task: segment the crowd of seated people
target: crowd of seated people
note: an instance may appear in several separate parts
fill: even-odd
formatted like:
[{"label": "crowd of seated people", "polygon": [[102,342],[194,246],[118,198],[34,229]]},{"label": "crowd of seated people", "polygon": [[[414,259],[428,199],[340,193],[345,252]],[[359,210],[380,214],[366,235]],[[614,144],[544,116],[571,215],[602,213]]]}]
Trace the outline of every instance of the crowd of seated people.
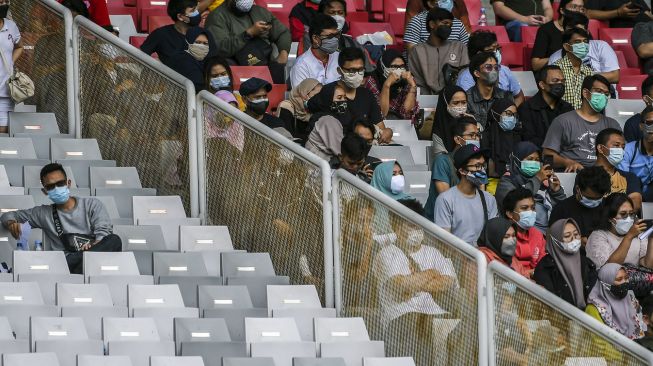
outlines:
[{"label": "crowd of seated people", "polygon": [[[198,90],[208,90],[261,123],[282,133],[332,165],[344,169],[482,252],[488,260],[500,262],[627,337],[634,339],[645,338],[653,301],[647,297],[653,287],[653,237],[642,236],[649,226],[643,219],[642,204],[653,200],[653,74],[642,82],[641,91],[645,107],[622,125],[606,114],[606,108],[617,95],[615,86],[623,76],[614,48],[590,32],[592,21],[609,22],[610,27],[633,28],[633,50],[642,61],[643,71],[650,70],[653,58],[653,15],[645,1],[562,0],[555,19],[551,0],[491,0],[493,10],[512,42],[522,42],[522,26],[539,26],[530,61],[538,92],[527,99],[517,78],[504,62],[501,42],[492,30],[471,30],[463,1],[409,1],[403,47],[386,47],[383,52],[348,35],[347,4],[344,0],[304,0],[295,5],[289,17],[290,30],[269,11],[250,0],[227,0],[210,6],[204,29],[199,27],[206,0],[169,0],[167,10],[173,23],[153,31],[140,49],[147,54],[156,53],[161,62],[190,79]],[[404,308],[392,293],[408,286],[414,294],[412,306],[429,308],[433,315],[446,311],[437,304],[437,293],[455,287],[452,267],[427,271],[429,264],[407,259],[422,251],[435,259],[441,253],[426,253],[416,228],[404,227],[390,217],[396,240],[379,250],[374,265],[379,267],[379,281],[390,283],[378,295],[391,305],[385,316],[390,327]],[[420,105],[418,95],[439,95],[430,135],[433,141],[429,195],[423,210],[406,191],[405,168],[397,162],[382,162],[369,156],[372,146],[396,144],[385,120],[408,120],[419,130]],[[288,99],[270,109],[271,83],[255,75],[241,83],[235,82],[231,66],[267,66],[274,84],[288,84]],[[303,43],[293,67],[286,69],[292,40]],[[576,173],[573,185],[562,186],[559,174]],[[426,282],[443,280],[439,287]],[[71,8],[76,0],[65,0]]]}]

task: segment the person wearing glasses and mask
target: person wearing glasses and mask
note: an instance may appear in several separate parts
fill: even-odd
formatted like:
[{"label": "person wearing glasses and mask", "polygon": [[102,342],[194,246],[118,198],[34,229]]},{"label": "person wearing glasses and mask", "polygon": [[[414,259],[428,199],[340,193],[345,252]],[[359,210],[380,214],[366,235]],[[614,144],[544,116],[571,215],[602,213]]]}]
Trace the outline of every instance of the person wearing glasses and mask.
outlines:
[{"label": "person wearing glasses and mask", "polygon": [[[7,212],[0,217],[3,226],[8,230],[14,238],[19,239],[22,233],[21,224],[28,223],[33,228],[41,228],[52,250],[64,251],[71,274],[83,274],[83,251],[113,252],[121,252],[122,245],[120,237],[112,233],[112,223],[108,213],[101,201],[92,197],[74,197],[70,195],[70,188],[71,182],[68,178],[64,169],[60,164],[52,163],[43,167],[40,173],[40,177],[43,187],[42,192],[52,200],[53,204],[38,206],[30,209]],[[79,244],[73,251],[73,241]],[[83,236],[83,240],[77,238]]]},{"label": "person wearing glasses and mask", "polygon": [[321,14],[316,14],[311,23],[309,34],[311,41],[311,49],[298,57],[290,72],[290,81],[293,88],[298,86],[303,80],[311,78],[317,80],[321,84],[327,84],[338,80],[340,76],[338,73],[339,39],[340,34],[336,21],[331,17]]},{"label": "person wearing glasses and mask", "polygon": [[565,93],[561,99],[569,103],[576,109],[580,108],[583,102],[582,89],[582,84],[585,77],[595,74],[595,70],[583,63],[589,52],[589,34],[584,29],[578,28],[572,28],[565,31],[562,36],[564,56],[553,64],[559,66],[563,73],[565,80]]},{"label": "person wearing glasses and mask", "polygon": [[420,87],[420,93],[425,95],[430,94],[437,94],[444,88],[447,82],[444,73],[444,68],[448,65],[454,68],[461,68],[469,63],[467,48],[462,42],[448,40],[451,33],[454,16],[447,10],[439,8],[434,8],[429,11],[427,19],[427,26],[431,33],[427,41],[413,47],[408,56],[408,62],[409,68],[414,74],[416,85]]},{"label": "person wearing glasses and mask", "polygon": [[641,114],[642,118],[640,123],[640,127],[643,137],[636,141],[632,141],[626,144],[624,151],[624,155],[619,165],[619,169],[628,172],[634,173],[639,179],[641,183],[643,199],[646,202],[653,202],[653,190],[651,187],[653,184],[653,169],[651,164],[653,163],[653,106],[647,106]]},{"label": "person wearing glasses and mask", "polygon": [[486,222],[498,214],[496,201],[494,197],[483,189],[487,182],[486,163],[488,152],[470,143],[458,149],[454,154],[454,166],[459,179],[459,183],[438,196],[435,205],[435,224],[456,236],[471,245],[475,246]]},{"label": "person wearing glasses and mask", "polygon": [[487,52],[482,52],[473,56],[470,63],[469,69],[472,74],[476,84],[467,90],[468,108],[468,113],[472,115],[480,125],[483,132],[488,126],[488,115],[493,104],[498,100],[505,99],[510,101],[514,100],[512,95],[504,90],[499,88],[497,84],[499,80],[499,71],[501,67],[497,60],[495,53]]},{"label": "person wearing glasses and mask", "polygon": [[549,223],[554,223],[561,219],[571,218],[575,220],[579,227],[583,244],[587,243],[587,239],[596,227],[596,219],[601,213],[603,198],[610,193],[611,187],[610,175],[601,167],[593,166],[584,169],[577,173],[574,186],[574,195],[558,203],[553,209],[549,218]]},{"label": "person wearing glasses and mask", "polygon": [[[623,129],[626,142],[629,142],[641,140],[645,135],[642,130],[641,125],[643,118],[641,113],[637,113],[628,119],[625,124]],[[642,99],[646,106],[653,106],[653,73],[649,73],[649,76],[642,82],[641,87]]]},{"label": "person wearing glasses and mask", "polygon": [[562,219],[553,223],[546,236],[546,254],[538,264],[534,271],[533,280],[560,298],[582,310],[586,307],[588,295],[597,281],[597,270],[593,262],[589,260],[581,249],[581,239],[579,227],[573,219]]}]

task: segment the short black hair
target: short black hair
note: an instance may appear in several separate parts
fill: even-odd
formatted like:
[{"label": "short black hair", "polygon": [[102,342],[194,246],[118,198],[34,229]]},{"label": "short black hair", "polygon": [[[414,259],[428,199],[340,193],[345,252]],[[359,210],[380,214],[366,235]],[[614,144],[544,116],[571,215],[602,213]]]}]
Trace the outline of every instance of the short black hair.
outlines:
[{"label": "short black hair", "polygon": [[341,141],[341,155],[346,156],[355,161],[359,161],[365,159],[370,149],[365,140],[361,137],[355,134],[350,133],[345,136]]},{"label": "short black hair", "polygon": [[540,81],[545,82],[548,76],[548,72],[551,70],[561,70],[560,66],[554,65],[547,65],[542,68],[535,74],[536,80],[539,84]]},{"label": "short black hair", "polygon": [[578,187],[581,191],[589,189],[602,196],[609,193],[611,190],[611,179],[609,174],[605,170],[605,169],[599,166],[591,166],[593,167],[588,167],[581,170],[577,173],[575,181],[575,187]]},{"label": "short black hair", "polygon": [[448,19],[453,21],[454,18],[452,13],[449,11],[445,9],[437,7],[434,7],[428,11],[426,22],[426,26],[428,31],[430,31],[429,24],[431,21],[437,22],[439,21]]},{"label": "short black hair", "polygon": [[649,75],[642,83],[641,88],[642,93],[642,97],[646,95],[649,95],[653,89],[653,75]]},{"label": "short black hair", "polygon": [[578,12],[570,12],[569,14],[564,16],[563,25],[563,29],[567,30],[566,29],[574,27],[581,26],[587,30],[589,25],[589,18],[582,13]]},{"label": "short black hair", "polygon": [[314,17],[310,23],[309,30],[309,36],[312,43],[312,36],[315,35],[320,36],[323,30],[328,29],[333,29],[337,30],[338,25],[334,18],[330,16],[321,13],[317,13]]},{"label": "short black hair", "polygon": [[406,207],[412,211],[423,217],[425,216],[425,211],[422,204],[418,201],[416,199],[410,198],[406,198],[396,201],[398,202],[405,207]]},{"label": "short black hair", "polygon": [[78,14],[83,16],[87,18],[89,18],[89,12],[87,7],[83,1],[84,0],[62,0],[61,5]]},{"label": "short black hair", "polygon": [[469,70],[475,82],[477,78],[473,72],[480,70],[480,66],[484,64],[487,60],[492,59],[498,62],[497,58],[493,52],[481,52],[476,54],[471,58],[469,66]]},{"label": "short black hair", "polygon": [[464,116],[456,119],[452,127],[452,133],[454,137],[457,136],[462,136],[466,130],[469,125],[473,125],[475,126],[477,125],[477,121],[472,117],[468,116]]},{"label": "short black hair", "polygon": [[617,135],[624,136],[622,131],[618,129],[612,128],[606,128],[599,132],[595,140],[595,149],[598,153],[598,145],[605,145],[608,141],[612,135]]},{"label": "short black hair", "polygon": [[591,90],[595,82],[597,81],[603,84],[609,89],[610,87],[610,82],[603,76],[599,74],[594,74],[585,77],[582,84],[582,90],[585,89],[592,91]]},{"label": "short black hair", "polygon": [[338,57],[338,66],[343,67],[346,62],[354,61],[358,60],[365,61],[365,55],[362,50],[356,47],[348,47],[343,49],[340,53]]},{"label": "short black hair", "polygon": [[[560,5],[558,9],[558,13],[562,16],[565,17],[567,16],[562,14],[562,10],[566,10],[565,8],[567,4],[574,0],[561,0],[560,3]],[[567,14],[569,14],[568,12]]]},{"label": "short black hair", "polygon": [[581,28],[575,27],[574,28],[568,29],[563,32],[562,39],[562,43],[565,44],[569,42],[574,35],[579,35],[589,39],[589,33],[585,30]]},{"label": "short black hair", "polygon": [[533,194],[530,190],[520,186],[515,189],[511,190],[505,197],[503,200],[502,205],[504,212],[507,211],[513,212],[515,209],[518,202],[524,199],[530,198],[534,198]]},{"label": "short black hair", "polygon": [[366,119],[358,118],[351,124],[350,125],[350,130],[346,131],[349,132],[354,133],[356,127],[361,126],[369,130],[372,134],[374,136],[376,132],[376,129],[373,123]]},{"label": "short black hair", "polygon": [[326,9],[326,7],[331,5],[331,4],[335,2],[340,3],[343,7],[346,15],[347,11],[347,5],[345,0],[322,0],[319,5],[318,8],[318,13],[324,13]]},{"label": "short black hair", "polygon": [[185,8],[194,8],[198,4],[196,0],[169,0],[167,8],[167,14],[174,22],[178,21],[177,15],[185,12]]},{"label": "short black hair", "polygon": [[613,193],[604,199],[602,203],[600,215],[599,214],[600,219],[595,222],[597,230],[603,230],[608,231],[613,227],[610,221],[613,217],[614,219],[618,213],[620,208],[624,203],[629,202],[634,209],[633,201],[629,198],[627,194],[623,193]]},{"label": "short black hair", "polygon": [[232,88],[234,84],[231,68],[227,60],[220,56],[216,56],[206,59],[204,67],[204,81],[206,86],[210,86],[211,72],[212,68],[217,65],[222,65],[228,73],[231,83]]},{"label": "short black hair", "polygon": [[478,53],[484,51],[484,49],[490,46],[498,41],[495,33],[490,31],[484,30],[479,30],[474,32],[469,36],[469,40],[467,45],[468,53],[469,57],[472,57]]},{"label": "short black hair", "polygon": [[65,179],[67,179],[67,175],[62,165],[58,163],[51,163],[46,165],[41,169],[40,174],[40,179],[43,184],[43,182],[45,177],[51,173],[59,171],[64,175]]}]

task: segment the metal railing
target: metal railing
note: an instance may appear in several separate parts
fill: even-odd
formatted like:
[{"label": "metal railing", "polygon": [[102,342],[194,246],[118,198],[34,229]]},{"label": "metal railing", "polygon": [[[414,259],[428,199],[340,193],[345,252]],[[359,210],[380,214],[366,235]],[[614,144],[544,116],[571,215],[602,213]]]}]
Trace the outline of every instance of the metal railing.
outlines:
[{"label": "metal railing", "polygon": [[653,353],[599,322],[582,311],[520,275],[506,266],[493,262],[488,267],[487,281],[488,295],[488,333],[490,356],[489,365],[508,365],[517,364],[540,365],[653,365]]},{"label": "metal railing", "polygon": [[323,160],[208,92],[204,91],[197,96],[198,126],[200,213],[207,225],[228,225],[235,247],[254,252],[261,251],[270,252],[277,273],[290,276],[292,284],[315,284],[326,306],[333,307],[333,289],[330,191],[331,178],[329,165]]},{"label": "metal railing", "polygon": [[69,10],[53,0],[21,0],[11,2],[11,11],[13,19],[19,27],[23,48],[23,53],[16,63],[16,68],[30,76],[35,85],[35,95],[24,103],[35,105],[38,112],[51,112],[55,114],[61,133],[68,134],[73,134],[75,125],[75,108],[73,51],[71,42],[73,18]]},{"label": "metal railing", "polygon": [[484,294],[486,266],[485,258],[479,251],[343,170],[338,170],[333,179],[334,247],[336,287],[335,291],[336,307],[340,316],[362,316],[373,338],[385,341],[387,356],[412,356],[418,366],[456,364],[465,365],[487,365],[486,303]]},{"label": "metal railing", "polygon": [[188,214],[196,218],[199,213],[196,133],[195,128],[195,91],[192,82],[85,18],[79,16],[74,19],[72,40],[74,52],[76,105],[77,137],[97,139],[104,159],[115,160],[119,166],[137,166],[143,186],[157,189],[159,195],[180,195]]}]

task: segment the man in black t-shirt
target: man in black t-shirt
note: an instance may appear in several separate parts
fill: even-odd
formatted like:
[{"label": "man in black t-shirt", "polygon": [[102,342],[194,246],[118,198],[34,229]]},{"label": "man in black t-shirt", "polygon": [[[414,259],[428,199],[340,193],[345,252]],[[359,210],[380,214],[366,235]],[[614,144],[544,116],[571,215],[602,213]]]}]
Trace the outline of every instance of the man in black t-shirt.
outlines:
[{"label": "man in black t-shirt", "polygon": [[272,129],[282,128],[287,131],[283,122],[280,118],[274,116],[266,113],[269,106],[268,94],[272,89],[272,85],[268,82],[259,78],[254,77],[247,80],[241,84],[239,92],[246,106],[245,113]]},{"label": "man in black t-shirt", "polygon": [[591,18],[599,20],[610,20],[609,24],[610,28],[633,28],[637,23],[649,21],[653,19],[650,8],[644,0],[587,0],[585,5],[587,10],[591,10]]}]

